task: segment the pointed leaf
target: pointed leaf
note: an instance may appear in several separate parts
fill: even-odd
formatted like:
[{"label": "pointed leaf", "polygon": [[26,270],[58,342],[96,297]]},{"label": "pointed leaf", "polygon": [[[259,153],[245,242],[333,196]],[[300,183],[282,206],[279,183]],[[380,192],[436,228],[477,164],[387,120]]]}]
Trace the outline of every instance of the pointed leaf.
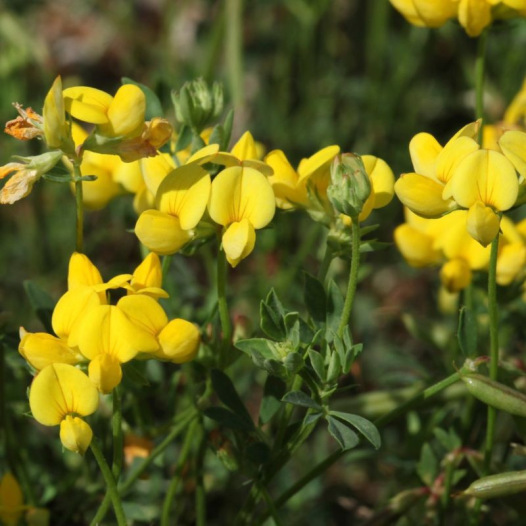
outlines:
[{"label": "pointed leaf", "polygon": [[304,301],[308,311],[313,320],[318,323],[324,323],[326,320],[327,309],[326,308],[326,294],[322,283],[315,277],[307,273],[305,273]]},{"label": "pointed leaf", "polygon": [[325,367],[324,363],[325,361],[323,356],[318,352],[312,349],[309,349],[308,353],[310,360],[311,365],[319,379],[323,382],[325,381]]},{"label": "pointed leaf", "polygon": [[283,341],[286,337],[286,331],[284,325],[283,319],[280,314],[275,311],[271,306],[264,302],[261,302],[260,307],[260,326],[263,332],[268,336],[278,341]]},{"label": "pointed leaf", "polygon": [[267,339],[261,338],[251,338],[253,339],[240,340],[235,343],[235,347],[250,356],[254,356],[254,352],[256,352],[261,356],[266,359],[275,359],[276,355],[275,350],[275,343]]},{"label": "pointed leaf", "polygon": [[323,411],[323,407],[311,398],[305,393],[301,391],[290,391],[283,396],[282,401],[290,403],[299,406],[318,410],[319,411]]},{"label": "pointed leaf", "polygon": [[253,422],[246,408],[238,394],[230,378],[223,372],[218,369],[213,369],[211,372],[211,378],[213,387],[221,402],[231,409],[235,414],[251,423]]},{"label": "pointed leaf", "polygon": [[280,379],[269,374],[265,383],[263,396],[260,408],[259,419],[262,424],[269,422],[279,409],[282,404],[281,400],[285,393],[286,389],[286,384]]},{"label": "pointed leaf", "polygon": [[381,437],[379,431],[373,423],[366,419],[360,416],[352,414],[336,411],[330,411],[329,414],[351,425],[357,430],[372,444],[375,449],[379,449],[381,445]]},{"label": "pointed leaf", "polygon": [[359,437],[346,425],[341,422],[337,419],[330,416],[327,418],[328,424],[328,431],[339,444],[342,450],[347,450],[356,447],[359,442]]}]

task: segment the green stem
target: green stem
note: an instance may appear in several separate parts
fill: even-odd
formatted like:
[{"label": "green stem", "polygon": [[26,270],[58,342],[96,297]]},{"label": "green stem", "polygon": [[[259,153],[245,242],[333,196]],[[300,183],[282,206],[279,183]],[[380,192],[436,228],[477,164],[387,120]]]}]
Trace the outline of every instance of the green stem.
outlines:
[{"label": "green stem", "polygon": [[276,507],[272,498],[265,487],[266,486],[260,485],[260,492],[267,505],[268,511],[270,515],[273,519],[276,526],[282,526],[282,522],[279,517]]},{"label": "green stem", "polygon": [[[113,411],[112,424],[113,446],[113,454],[112,471],[115,481],[119,481],[123,463],[123,444],[122,421],[122,410],[120,388],[116,387],[113,391]],[[107,492],[94,517],[91,522],[91,526],[95,526],[101,523],[105,516],[108,510],[110,502],[110,494]]]},{"label": "green stem", "polygon": [[477,53],[475,64],[475,79],[476,101],[476,118],[481,120],[478,132],[478,141],[481,146],[482,142],[484,119],[484,84],[485,76],[486,54],[488,29],[485,29],[481,34],[478,40]]},{"label": "green stem", "polygon": [[83,253],[83,225],[84,221],[83,214],[83,188],[81,179],[82,175],[80,169],[80,160],[75,159],[73,162],[73,166],[75,186],[76,215],[76,252]]},{"label": "green stem", "polygon": [[153,449],[151,453],[131,474],[124,482],[120,488],[120,493],[123,495],[130,489],[133,484],[160,454],[164,452],[166,448],[170,445],[175,438],[187,428],[191,421],[197,417],[197,410],[192,406],[182,413],[169,434],[166,437],[157,447]]},{"label": "green stem", "polygon": [[[499,344],[498,334],[499,316],[496,292],[497,292],[496,275],[499,235],[492,241],[491,248],[488,279],[488,302],[490,330],[490,363],[489,368],[490,378],[496,382],[498,378]],[[488,405],[486,433],[486,439],[484,457],[484,475],[489,474],[493,449],[495,429],[496,413],[496,409]]]},{"label": "green stem", "polygon": [[196,507],[196,526],[206,526],[206,493],[204,485],[204,458],[206,453],[207,443],[207,439],[206,432],[204,428],[202,420],[200,421],[201,433],[201,437],[195,463],[196,485],[195,505]]},{"label": "green stem", "polygon": [[110,495],[118,525],[121,526],[126,526],[127,523],[122,504],[115,479],[106,461],[96,438],[94,437],[90,446],[92,452],[99,466],[101,472],[106,483],[107,490]]},{"label": "green stem", "polygon": [[360,225],[358,219],[353,217],[352,232],[352,250],[351,255],[352,259],[346,297],[342,314],[338,330],[338,335],[341,339],[349,322],[356,290],[357,286],[358,274],[360,259],[360,255],[359,251],[360,247]]},{"label": "green stem", "polygon": [[226,42],[225,46],[228,77],[230,84],[231,95],[235,110],[243,104],[243,79],[242,56],[242,0],[226,0],[225,9],[224,23],[229,25],[225,28]]},{"label": "green stem", "polygon": [[172,259],[172,255],[165,255],[162,260],[162,271],[163,285],[164,285],[166,281],[166,277],[169,270]]},{"label": "green stem", "polygon": [[222,332],[222,347],[223,355],[221,363],[224,363],[225,355],[231,344],[232,334],[232,327],[226,296],[226,288],[227,274],[228,270],[226,256],[223,250],[220,250],[217,257],[217,277],[216,275],[218,308]]},{"label": "green stem", "polygon": [[163,505],[161,519],[161,526],[168,526],[173,524],[173,517],[171,514],[173,505],[173,501],[177,492],[182,472],[195,438],[195,433],[198,421],[194,420],[187,430],[186,436],[179,457],[178,463],[168,490]]}]

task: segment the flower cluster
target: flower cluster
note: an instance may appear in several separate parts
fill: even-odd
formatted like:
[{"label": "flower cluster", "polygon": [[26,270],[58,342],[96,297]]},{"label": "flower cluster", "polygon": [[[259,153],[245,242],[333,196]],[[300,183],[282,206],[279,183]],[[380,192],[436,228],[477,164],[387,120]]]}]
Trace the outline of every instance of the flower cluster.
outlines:
[{"label": "flower cluster", "polygon": [[[34,418],[45,426],[61,425],[60,438],[65,448],[83,453],[90,444],[92,435],[91,427],[79,417],[90,415],[97,410],[99,393],[108,394],[122,381],[122,364],[139,357],[145,359],[152,358],[179,363],[191,361],[198,351],[200,340],[199,331],[195,325],[183,319],[169,319],[157,299],[168,296],[161,286],[161,270],[159,258],[152,253],[130,274],[119,275],[105,283],[98,270],[84,254],[74,253],[69,261],[68,290],[57,302],[52,318],[52,324],[55,335],[44,333],[30,333],[21,328],[20,353],[37,373],[30,390],[30,405]],[[117,288],[125,289],[128,293],[114,305],[109,304],[108,291]],[[88,376],[76,366],[83,368],[87,366]]]},{"label": "flower cluster", "polygon": [[443,148],[429,133],[419,133],[411,140],[409,148],[415,172],[403,174],[395,183],[395,192],[404,205],[420,216],[428,218],[437,218],[455,210],[466,209],[466,227],[469,234],[483,246],[490,244],[498,235],[501,215],[516,204],[520,189],[526,175],[526,133],[519,131],[506,131],[498,141],[500,151],[481,148],[474,138],[478,133],[479,122],[475,122],[467,125],[457,132]]},{"label": "flower cluster", "polygon": [[448,20],[457,18],[459,22],[469,36],[474,37],[479,36],[484,29],[496,19],[508,18],[516,16],[526,17],[526,0],[390,0],[391,4],[405,17],[408,22],[416,26],[436,28],[445,24]]}]

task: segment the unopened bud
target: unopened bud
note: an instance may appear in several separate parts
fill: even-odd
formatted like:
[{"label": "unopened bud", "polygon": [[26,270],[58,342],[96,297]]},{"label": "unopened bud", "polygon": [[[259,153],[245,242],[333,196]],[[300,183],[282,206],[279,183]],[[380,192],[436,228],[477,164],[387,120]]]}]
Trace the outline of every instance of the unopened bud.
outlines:
[{"label": "unopened bud", "polygon": [[330,201],[337,212],[344,214],[353,218],[357,218],[364,206],[371,192],[371,183],[361,158],[357,155],[351,153],[347,153],[337,156],[334,160],[331,166],[331,183],[328,188],[327,193]]},{"label": "unopened bud", "polygon": [[200,133],[205,127],[213,122],[221,113],[223,109],[223,91],[221,85],[215,82],[210,88],[201,77],[193,81],[185,83],[179,92],[172,91],[172,99],[175,109],[176,117],[178,121],[189,126]]}]

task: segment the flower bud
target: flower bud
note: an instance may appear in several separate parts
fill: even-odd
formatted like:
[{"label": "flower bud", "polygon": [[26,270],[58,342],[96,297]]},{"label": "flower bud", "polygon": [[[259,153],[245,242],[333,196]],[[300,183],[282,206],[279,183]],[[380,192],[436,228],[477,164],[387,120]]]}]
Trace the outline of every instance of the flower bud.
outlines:
[{"label": "flower bud", "polygon": [[341,154],[335,158],[331,167],[331,183],[327,190],[328,197],[337,212],[356,218],[362,210],[371,192],[371,183],[361,158],[354,154]]},{"label": "flower bud", "polygon": [[221,85],[217,83],[213,83],[212,88],[208,87],[206,83],[201,77],[193,81],[185,83],[179,92],[172,91],[172,99],[175,109],[177,121],[187,125],[199,133],[209,124],[213,122],[221,113],[223,109],[223,91]]},{"label": "flower bud", "polygon": [[526,491],[526,471],[515,471],[513,472],[507,472],[483,477],[473,482],[466,490],[459,494],[459,496],[466,496],[475,497],[481,499],[486,499],[500,497],[514,494]]}]

